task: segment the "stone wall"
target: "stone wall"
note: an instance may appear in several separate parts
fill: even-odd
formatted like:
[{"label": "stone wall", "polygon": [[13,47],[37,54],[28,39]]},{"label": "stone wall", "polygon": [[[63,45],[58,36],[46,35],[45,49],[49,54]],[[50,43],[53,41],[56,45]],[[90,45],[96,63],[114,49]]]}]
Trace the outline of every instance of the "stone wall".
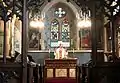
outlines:
[{"label": "stone wall", "polygon": [[[80,65],[86,63],[90,60],[91,60],[91,55],[90,57],[91,53],[89,52],[73,52],[75,53],[71,52],[68,52],[68,54],[71,58],[72,57],[78,58],[78,65]],[[48,52],[28,52],[28,54],[32,56],[35,61],[36,62],[42,65],[44,65],[44,60],[50,57],[49,55],[51,54]],[[52,51],[51,53],[53,53]]]}]

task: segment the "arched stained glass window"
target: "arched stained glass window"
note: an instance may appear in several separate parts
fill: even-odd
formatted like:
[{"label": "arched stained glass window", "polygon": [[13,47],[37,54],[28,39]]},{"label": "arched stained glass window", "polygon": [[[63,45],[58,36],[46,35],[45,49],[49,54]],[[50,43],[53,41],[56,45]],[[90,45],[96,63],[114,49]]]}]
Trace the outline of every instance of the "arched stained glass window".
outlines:
[{"label": "arched stained glass window", "polygon": [[[53,13],[50,15],[53,15],[49,18],[51,18],[49,22],[50,22],[50,42],[49,46],[53,49],[54,49],[59,46],[59,42],[62,41],[63,48],[64,47],[68,49],[72,48],[73,44],[72,42],[71,44],[72,38],[69,37],[73,37],[74,31],[73,32],[69,31],[72,29],[70,25],[72,21],[73,24],[73,19],[72,15],[75,15],[72,13],[71,15],[71,11],[67,10],[70,8],[66,7],[61,6],[63,5],[58,4],[57,6],[52,9],[51,9],[50,13]],[[72,36],[70,35],[72,32]],[[54,20],[51,20],[52,19]]]},{"label": "arched stained glass window", "polygon": [[62,40],[65,44],[66,43],[67,46],[65,47],[70,47],[70,26],[68,20],[69,19],[64,19],[62,23]]},{"label": "arched stained glass window", "polygon": [[58,31],[59,27],[59,23],[55,18],[51,23],[51,47],[56,47],[58,40],[58,38],[59,34],[58,36],[59,32]]}]

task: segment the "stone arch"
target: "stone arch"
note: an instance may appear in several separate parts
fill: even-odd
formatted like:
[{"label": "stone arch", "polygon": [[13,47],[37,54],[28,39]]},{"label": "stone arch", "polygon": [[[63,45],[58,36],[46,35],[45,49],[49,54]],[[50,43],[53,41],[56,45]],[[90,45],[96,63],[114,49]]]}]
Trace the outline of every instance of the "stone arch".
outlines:
[{"label": "stone arch", "polygon": [[77,12],[78,14],[78,11],[76,7],[71,3],[69,2],[70,3],[66,2],[66,0],[54,0],[50,2],[46,5],[44,7],[41,12],[41,16],[42,15],[46,12],[54,5],[58,3],[62,3],[69,7],[72,11],[73,11],[73,12],[75,16]]},{"label": "stone arch", "polygon": [[[79,41],[77,39],[79,39],[79,38],[77,38],[78,37],[78,32],[77,32],[78,30],[77,31],[76,22],[77,22],[77,17],[76,17],[76,14],[78,14],[78,6],[77,5],[75,5],[75,3],[66,2],[66,0],[54,0],[48,3],[46,5],[44,5],[44,7],[42,7],[42,9],[41,9],[41,15],[43,15],[48,12],[49,10],[50,9],[53,8],[56,5],[60,3],[60,4],[63,4],[64,6],[68,7],[69,9],[72,13],[71,13],[73,15],[74,19],[73,21],[74,21],[74,27],[76,27],[76,29],[74,29],[75,31],[74,31],[75,33],[72,34],[76,34],[76,37],[75,37],[76,40],[75,41]],[[44,31],[42,31],[41,35],[42,35],[41,39],[44,41],[42,42],[42,48],[47,48],[45,47],[46,44],[45,45],[44,38],[47,38],[45,37],[45,32],[44,32],[46,30],[46,28],[48,28],[48,27],[44,27]],[[49,44],[49,43],[46,43]],[[78,45],[75,45],[78,46]],[[77,33],[76,32],[77,32]],[[49,34],[50,35],[50,34]],[[77,47],[76,48],[77,48]]]}]

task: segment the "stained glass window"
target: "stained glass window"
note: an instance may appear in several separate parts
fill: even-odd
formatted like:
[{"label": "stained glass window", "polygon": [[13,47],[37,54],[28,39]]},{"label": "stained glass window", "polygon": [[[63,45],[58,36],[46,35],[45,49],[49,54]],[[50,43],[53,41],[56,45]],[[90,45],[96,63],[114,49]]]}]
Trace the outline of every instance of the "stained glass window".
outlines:
[{"label": "stained glass window", "polygon": [[51,42],[50,43],[51,47],[58,47],[59,44],[57,43],[60,41],[64,42],[63,43],[63,47],[70,47],[70,29],[69,22],[67,18],[67,14],[68,15],[66,11],[66,10],[61,7],[56,7],[58,8],[55,8],[54,14],[55,16],[54,17],[55,19],[51,21]]},{"label": "stained glass window", "polygon": [[58,33],[59,26],[59,23],[55,18],[51,23],[51,47],[55,47],[57,43],[58,39],[58,35],[59,31]]},{"label": "stained glass window", "polygon": [[69,23],[67,19],[64,19],[62,23],[62,41],[66,43],[67,45],[68,48],[70,46],[69,42],[70,44],[70,27]]}]

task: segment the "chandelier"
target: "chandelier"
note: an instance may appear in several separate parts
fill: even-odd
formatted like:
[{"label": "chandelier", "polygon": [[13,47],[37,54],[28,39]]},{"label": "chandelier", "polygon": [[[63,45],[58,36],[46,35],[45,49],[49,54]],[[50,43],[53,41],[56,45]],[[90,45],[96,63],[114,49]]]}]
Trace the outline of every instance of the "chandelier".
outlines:
[{"label": "chandelier", "polygon": [[89,7],[84,7],[80,8],[79,12],[76,17],[77,17],[78,21],[77,23],[77,27],[82,28],[87,28],[91,27],[91,20],[90,16],[91,18],[91,13],[89,9],[87,8]]},{"label": "chandelier", "polygon": [[29,16],[30,16],[30,27],[35,28],[43,29],[44,27],[44,19],[45,15],[41,15],[41,13],[39,11],[35,12],[37,11],[32,11]]},{"label": "chandelier", "polygon": [[44,28],[44,22],[45,14],[41,14],[41,9],[40,9],[43,4],[44,4],[45,0],[30,0],[29,3],[29,4],[28,8],[30,12],[29,15],[29,21],[30,19],[29,24],[31,28],[35,28],[40,29],[40,30]]}]

